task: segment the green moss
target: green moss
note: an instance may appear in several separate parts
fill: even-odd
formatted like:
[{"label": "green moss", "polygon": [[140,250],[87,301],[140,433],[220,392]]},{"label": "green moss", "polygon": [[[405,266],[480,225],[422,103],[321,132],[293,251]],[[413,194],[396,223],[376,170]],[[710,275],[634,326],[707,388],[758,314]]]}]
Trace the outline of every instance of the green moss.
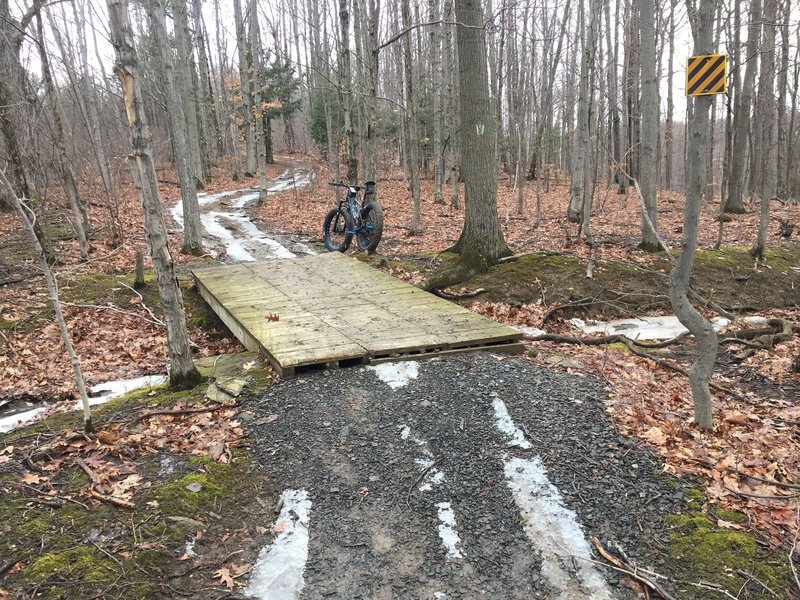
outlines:
[{"label": "green moss", "polygon": [[[215,463],[202,457],[191,462],[203,468],[203,472],[190,473],[171,483],[158,488],[154,494],[154,498],[158,503],[162,514],[166,516],[175,515],[190,517],[198,517],[209,511],[219,512],[225,506],[235,506],[238,493],[246,486],[248,461],[235,455],[234,460],[229,464]],[[193,492],[186,487],[195,484],[200,486],[199,491]]]},{"label": "green moss", "polygon": [[725,521],[739,524],[747,521],[747,515],[741,512],[737,511],[720,509],[716,509],[714,512],[716,516],[720,519]]},{"label": "green moss", "polygon": [[683,490],[684,494],[690,502],[694,501],[702,503],[705,501],[705,495],[700,489],[696,488],[688,487]]},{"label": "green moss", "polygon": [[44,554],[25,568],[21,575],[22,579],[31,582],[40,582],[45,579],[52,578],[71,581],[78,580],[88,583],[111,583],[118,578],[117,566],[108,556],[91,546],[81,546],[58,552],[52,552]]},{"label": "green moss", "polygon": [[[698,510],[690,510],[684,513],[669,515],[664,519],[669,528],[669,556],[677,571],[692,574],[687,579],[709,581],[720,585],[732,593],[738,593],[748,581],[740,572],[750,573],[756,578],[776,590],[788,589],[791,584],[788,565],[769,563],[764,556],[759,555],[757,540],[753,533],[732,529],[724,529],[716,527],[716,521]],[[716,517],[741,523],[745,515],[731,511],[716,510]],[[685,492],[692,499],[689,506],[698,505],[702,500],[702,492],[688,488]]]}]

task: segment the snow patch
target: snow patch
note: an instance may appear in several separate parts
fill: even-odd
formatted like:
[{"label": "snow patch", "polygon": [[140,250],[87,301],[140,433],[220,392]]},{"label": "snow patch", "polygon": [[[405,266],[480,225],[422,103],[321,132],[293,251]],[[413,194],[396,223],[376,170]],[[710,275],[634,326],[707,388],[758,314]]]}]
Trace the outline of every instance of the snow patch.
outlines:
[{"label": "snow patch", "polygon": [[[590,320],[588,322],[577,318],[570,319],[569,323],[587,334],[599,333],[605,335],[621,334],[635,340],[657,340],[670,339],[688,331],[679,321],[677,317],[673,315],[666,316],[642,317],[615,320],[607,322]],[[729,320],[721,317],[717,317],[711,321],[714,328],[717,332],[730,324]]]},{"label": "snow patch", "polygon": [[438,515],[440,522],[438,529],[439,535],[446,550],[448,558],[464,558],[458,546],[461,544],[461,540],[456,529],[455,515],[450,502],[441,502],[436,504]]},{"label": "snow patch", "polygon": [[416,379],[419,373],[418,364],[413,361],[402,361],[398,362],[388,362],[373,366],[365,367],[369,370],[372,370],[380,380],[387,384],[390,388],[395,389],[407,385],[412,379]]},{"label": "snow patch", "polygon": [[[503,452],[504,470],[508,486],[520,511],[528,537],[542,554],[542,573],[556,593],[553,598],[557,600],[573,600],[577,598],[592,600],[610,600],[614,597],[605,580],[589,560],[591,556],[591,549],[574,512],[565,506],[558,490],[547,478],[546,470],[539,457],[525,458],[510,457]],[[494,403],[496,426],[509,440],[512,446],[531,449],[531,445],[513,422],[503,401],[495,396]]]},{"label": "snow patch", "polygon": [[[167,379],[166,375],[151,375],[128,379],[118,380],[101,383],[90,388],[89,393],[89,405],[96,405],[102,404],[112,399],[123,395],[131,391],[144,387],[150,387],[164,383]],[[75,406],[76,409],[81,409],[82,405],[79,399]]]},{"label": "snow patch", "polygon": [[514,325],[512,323],[511,327],[516,330],[520,332],[524,335],[534,337],[542,335],[546,333],[544,330],[534,327],[530,326],[526,326]]},{"label": "snow patch", "polygon": [[282,495],[282,506],[280,514],[273,528],[277,536],[270,546],[261,550],[244,594],[266,600],[293,600],[299,597],[305,583],[303,575],[308,556],[309,535],[308,531],[311,503],[307,490],[285,490]]},{"label": "snow patch", "polygon": [[409,438],[410,434],[410,427],[406,425],[401,427],[400,435],[401,439],[406,440]]},{"label": "snow patch", "polygon": [[22,412],[0,418],[0,433],[7,433],[21,426],[37,420],[38,417],[48,410],[49,406],[41,406]]},{"label": "snow patch", "polygon": [[493,400],[495,416],[495,423],[498,430],[506,435],[509,439],[509,445],[518,447],[522,449],[529,449],[533,446],[525,438],[523,433],[514,423],[509,414],[505,404],[500,398],[496,397]]}]

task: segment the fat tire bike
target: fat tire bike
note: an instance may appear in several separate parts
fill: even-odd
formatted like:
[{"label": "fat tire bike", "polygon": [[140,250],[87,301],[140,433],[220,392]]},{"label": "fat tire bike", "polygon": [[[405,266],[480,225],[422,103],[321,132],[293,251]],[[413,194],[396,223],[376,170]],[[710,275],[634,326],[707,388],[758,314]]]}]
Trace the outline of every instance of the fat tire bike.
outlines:
[{"label": "fat tire bike", "polygon": [[350,246],[355,235],[359,249],[368,253],[374,252],[381,239],[384,221],[382,208],[374,198],[376,183],[369,180],[362,185],[352,185],[341,182],[328,182],[330,186],[345,188],[346,192],[338,198],[338,206],[330,210],[326,215],[323,222],[323,240],[326,247],[329,251],[345,252]]}]

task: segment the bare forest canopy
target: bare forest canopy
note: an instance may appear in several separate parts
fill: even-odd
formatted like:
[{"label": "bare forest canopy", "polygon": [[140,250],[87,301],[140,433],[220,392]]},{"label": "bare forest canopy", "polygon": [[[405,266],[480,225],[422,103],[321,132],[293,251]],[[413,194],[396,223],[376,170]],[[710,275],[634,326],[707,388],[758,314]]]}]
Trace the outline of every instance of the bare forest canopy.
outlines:
[{"label": "bare forest canopy", "polygon": [[[269,163],[274,151],[315,151],[330,160],[334,175],[365,179],[375,175],[379,158],[399,159],[409,172],[407,156],[436,181],[436,197],[459,167],[460,135],[454,1],[308,0],[152,2],[128,2],[156,164],[173,159],[175,141],[169,125],[166,77],[173,77],[185,120],[190,164],[198,184],[207,180],[211,165],[228,156],[237,174],[256,173],[260,144]],[[483,5],[492,115],[496,123],[497,159],[521,188],[525,181],[573,170],[582,113],[587,123],[590,178],[617,184],[621,193],[640,176],[645,122],[655,105],[655,147],[646,160],[655,162],[658,188],[684,189],[686,124],[693,108],[684,96],[686,57],[692,54],[691,2],[644,3],[629,1],[581,1],[486,0]],[[119,160],[129,154],[129,135],[121,104],[105,2],[82,0],[67,3],[26,0],[0,5],[0,58],[5,75],[0,83],[0,125],[4,162],[21,196],[43,198],[66,168],[80,184],[92,176],[102,184],[103,203],[114,204],[114,180],[125,172]],[[762,194],[765,177],[771,196],[790,201],[800,193],[800,132],[797,101],[800,72],[800,11],[790,0],[716,3],[714,51],[729,55],[727,94],[715,98],[712,109],[712,142],[708,150],[708,192],[729,201],[729,210],[740,210],[742,198]],[[160,40],[152,26],[151,4],[162,6],[166,36]],[[161,68],[159,45],[165,44],[172,74]],[[116,237],[113,210],[110,206],[108,222]],[[264,141],[255,140],[258,124]],[[648,100],[648,85],[657,98]]]}]

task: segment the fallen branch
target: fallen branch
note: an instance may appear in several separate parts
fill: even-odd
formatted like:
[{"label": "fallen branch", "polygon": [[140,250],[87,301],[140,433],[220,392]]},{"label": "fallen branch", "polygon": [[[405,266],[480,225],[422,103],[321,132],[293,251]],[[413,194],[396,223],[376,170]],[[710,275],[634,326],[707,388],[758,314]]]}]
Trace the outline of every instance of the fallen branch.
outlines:
[{"label": "fallen branch", "polygon": [[594,538],[593,543],[599,554],[614,565],[616,569],[628,575],[645,585],[659,595],[665,600],[675,600],[675,598],[668,593],[659,585],[649,578],[642,575],[640,569],[635,565],[631,565],[624,563],[619,559],[611,554],[603,547],[598,538]]},{"label": "fallen branch", "polygon": [[800,485],[797,484],[785,483],[747,473],[733,467],[728,467],[728,471],[733,472],[742,476],[749,478],[778,487],[800,490]]},{"label": "fallen branch", "polygon": [[[523,339],[530,341],[549,341],[560,343],[591,346],[596,345],[605,345],[613,343],[624,343],[632,353],[647,359],[664,368],[681,374],[688,378],[688,371],[666,360],[658,358],[638,349],[637,346],[645,348],[659,348],[676,342],[681,336],[656,344],[646,344],[632,339],[620,334],[609,335],[597,338],[582,338],[549,334],[535,335],[523,334]],[[740,401],[744,401],[744,397],[734,391],[713,382],[708,382],[711,388],[728,395]]]},{"label": "fallen branch", "polygon": [[461,293],[456,293],[448,292],[442,289],[435,290],[432,292],[436,295],[445,299],[452,300],[456,300],[466,298],[471,298],[488,291],[484,288],[479,288],[473,291]]}]

